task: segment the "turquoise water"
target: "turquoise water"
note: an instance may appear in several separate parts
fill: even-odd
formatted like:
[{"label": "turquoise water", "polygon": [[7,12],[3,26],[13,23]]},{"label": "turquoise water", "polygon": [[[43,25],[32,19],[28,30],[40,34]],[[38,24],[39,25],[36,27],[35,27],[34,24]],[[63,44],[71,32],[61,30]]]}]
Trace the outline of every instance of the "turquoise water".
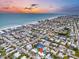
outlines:
[{"label": "turquoise water", "polygon": [[58,16],[58,14],[12,14],[2,13],[4,14],[0,14],[0,28],[8,26],[17,25],[25,24],[30,23],[36,21],[43,20],[41,19],[46,19],[52,17]]}]

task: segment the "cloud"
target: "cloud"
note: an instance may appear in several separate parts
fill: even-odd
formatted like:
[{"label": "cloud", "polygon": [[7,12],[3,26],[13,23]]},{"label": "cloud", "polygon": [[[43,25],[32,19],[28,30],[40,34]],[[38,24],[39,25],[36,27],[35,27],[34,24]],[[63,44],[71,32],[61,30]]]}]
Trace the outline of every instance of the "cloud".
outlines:
[{"label": "cloud", "polygon": [[70,13],[79,13],[79,6],[75,6],[71,5],[73,6],[66,6],[61,8],[61,12]]},{"label": "cloud", "polygon": [[38,7],[37,5],[39,4],[32,4],[30,5],[32,6],[23,8],[26,9],[30,10]]},{"label": "cloud", "polygon": [[48,13],[49,11],[50,10],[43,8],[45,9],[39,8],[34,8],[30,10],[28,9],[19,8],[15,7],[11,7],[11,8],[6,9],[8,8],[0,8],[0,13]]},{"label": "cloud", "polygon": [[39,5],[37,4],[31,4],[32,7]]}]

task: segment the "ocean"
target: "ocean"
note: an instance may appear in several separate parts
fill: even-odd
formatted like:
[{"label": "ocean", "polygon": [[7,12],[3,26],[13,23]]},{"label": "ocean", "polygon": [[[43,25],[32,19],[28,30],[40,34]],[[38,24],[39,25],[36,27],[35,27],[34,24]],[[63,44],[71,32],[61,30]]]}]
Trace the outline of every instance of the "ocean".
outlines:
[{"label": "ocean", "polygon": [[0,16],[0,28],[8,27],[13,26],[25,24],[27,24],[41,20],[44,20],[48,18],[59,16],[59,14],[15,14],[5,13],[1,13]]}]

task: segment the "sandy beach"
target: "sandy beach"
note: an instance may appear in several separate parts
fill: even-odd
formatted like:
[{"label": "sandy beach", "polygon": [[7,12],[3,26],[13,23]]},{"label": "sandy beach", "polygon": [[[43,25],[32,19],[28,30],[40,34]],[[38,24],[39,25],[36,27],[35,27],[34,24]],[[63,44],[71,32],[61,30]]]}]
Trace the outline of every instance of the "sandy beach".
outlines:
[{"label": "sandy beach", "polygon": [[[4,33],[2,30],[15,29],[18,27],[30,25],[28,24],[38,24],[38,21],[31,21],[33,22],[29,22],[21,25],[11,25],[3,27],[0,28],[0,33]],[[49,20],[59,17],[61,16],[56,16],[52,17],[45,19],[38,20],[41,21],[43,20],[43,21],[48,19]]]}]

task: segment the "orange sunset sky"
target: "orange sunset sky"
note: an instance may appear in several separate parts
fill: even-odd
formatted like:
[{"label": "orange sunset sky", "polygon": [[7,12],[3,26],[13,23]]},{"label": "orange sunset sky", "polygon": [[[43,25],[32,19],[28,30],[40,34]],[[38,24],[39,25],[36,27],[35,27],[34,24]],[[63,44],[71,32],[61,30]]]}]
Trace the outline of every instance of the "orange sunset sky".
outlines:
[{"label": "orange sunset sky", "polygon": [[6,13],[4,12],[15,13],[51,13],[64,12],[68,12],[71,10],[69,9],[73,9],[70,11],[74,11],[79,10],[78,8],[75,8],[79,6],[79,0],[0,0],[0,13]]},{"label": "orange sunset sky", "polygon": [[[45,0],[44,1],[42,0],[0,0],[0,12],[5,12],[18,13],[50,13],[50,11],[56,12],[55,11],[59,8],[55,6],[52,6],[52,4],[50,4],[51,0],[48,2],[48,0],[47,1]],[[45,4],[45,1],[47,2]]]}]

